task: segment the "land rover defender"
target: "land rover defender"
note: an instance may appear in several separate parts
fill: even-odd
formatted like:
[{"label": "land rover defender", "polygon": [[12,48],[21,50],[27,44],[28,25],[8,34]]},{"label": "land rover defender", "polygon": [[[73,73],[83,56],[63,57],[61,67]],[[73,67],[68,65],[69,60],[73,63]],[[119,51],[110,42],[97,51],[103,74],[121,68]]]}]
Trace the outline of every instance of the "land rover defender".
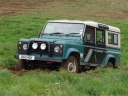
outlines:
[{"label": "land rover defender", "polygon": [[92,21],[88,21],[70,20],[51,20],[47,21],[42,31],[38,33],[38,37],[36,38],[25,39],[21,39],[18,41],[17,50],[17,54],[14,55],[14,58],[18,59],[18,68],[23,69],[21,68],[28,69],[33,69],[37,68],[41,66],[48,66],[67,69],[70,72],[79,72],[79,71],[97,67],[99,66],[106,67],[110,67],[117,68],[120,64],[121,53],[120,48],[120,30],[119,28],[100,23]]}]

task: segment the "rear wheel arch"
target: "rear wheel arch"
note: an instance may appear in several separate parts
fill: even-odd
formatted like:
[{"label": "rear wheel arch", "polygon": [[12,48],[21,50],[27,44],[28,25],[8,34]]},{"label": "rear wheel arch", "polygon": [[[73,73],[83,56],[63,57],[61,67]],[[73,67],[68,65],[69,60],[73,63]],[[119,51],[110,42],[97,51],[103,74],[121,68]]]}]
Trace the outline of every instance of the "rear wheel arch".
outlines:
[{"label": "rear wheel arch", "polygon": [[108,67],[108,63],[109,65],[111,61],[112,64],[114,68],[115,66],[116,59],[112,57],[110,58],[109,59],[107,65]]},{"label": "rear wheel arch", "polygon": [[108,66],[107,65],[109,61],[114,64],[115,64],[114,60],[115,62],[115,56],[111,54],[107,54],[109,55],[106,55],[104,62],[104,66]]}]

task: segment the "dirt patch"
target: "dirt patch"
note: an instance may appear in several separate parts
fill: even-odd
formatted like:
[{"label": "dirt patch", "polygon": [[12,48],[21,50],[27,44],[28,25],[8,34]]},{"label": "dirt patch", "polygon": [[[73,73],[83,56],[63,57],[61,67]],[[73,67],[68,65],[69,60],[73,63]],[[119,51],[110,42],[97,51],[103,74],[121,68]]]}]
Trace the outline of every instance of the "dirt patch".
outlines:
[{"label": "dirt patch", "polygon": [[[46,69],[42,69],[28,70],[22,69],[20,70],[16,68],[18,67],[14,66],[10,66],[8,67],[4,66],[0,66],[0,69],[7,69],[14,75],[22,76],[27,74],[31,72],[31,71],[35,73],[36,74],[46,74],[44,73],[48,74],[52,72],[52,71],[56,71],[59,72],[59,70],[51,69],[52,68]],[[99,78],[103,76],[105,74],[100,74],[94,71],[96,69],[92,70],[88,70],[80,73],[78,74],[83,74],[96,77],[100,77]],[[128,68],[124,68],[126,69],[122,69],[120,70],[125,70],[128,71]],[[119,70],[121,69],[117,69]]]},{"label": "dirt patch", "polygon": [[6,69],[8,67],[4,66],[0,66],[0,69]]},{"label": "dirt patch", "polygon": [[80,74],[83,74],[93,76],[100,77],[104,76],[101,74],[97,74],[99,73],[94,72],[94,70],[89,70]]},{"label": "dirt patch", "polygon": [[0,67],[3,69],[8,69],[12,74],[21,76],[27,74],[32,71],[36,72],[35,73],[35,74],[44,73],[49,73],[53,71],[52,69],[42,69],[28,70],[23,69],[19,70],[16,66],[11,66],[7,67]]},{"label": "dirt patch", "polygon": [[18,14],[31,12],[36,11],[37,11],[38,8],[36,8],[42,5],[40,4],[44,4],[48,2],[49,0],[42,2],[42,0],[37,0],[39,1],[35,0],[29,0],[31,1],[25,0],[5,0],[3,1],[4,0],[0,1],[0,16],[14,15]]},{"label": "dirt patch", "polygon": [[17,71],[19,70],[8,70],[15,75],[17,75],[21,76],[27,74],[29,71],[23,69],[21,70]]},{"label": "dirt patch", "polygon": [[28,72],[29,71],[24,69],[20,70],[15,66],[11,66],[7,68],[9,71],[15,75],[19,75],[20,76],[24,75],[28,73]]},{"label": "dirt patch", "polygon": [[17,69],[17,67],[15,66],[8,66],[10,67],[6,66],[0,66],[0,69],[7,69],[12,73],[15,75],[17,75],[21,76],[26,74],[30,71],[26,70],[22,69],[22,70]]},{"label": "dirt patch", "polygon": [[127,71],[128,71],[128,68],[124,69]]},{"label": "dirt patch", "polygon": [[[102,0],[104,1],[98,0],[99,1],[85,0],[81,1],[77,0],[1,0],[0,3],[0,17],[20,14],[25,13],[39,13],[53,15],[64,16],[66,17],[67,15],[71,17],[80,18],[90,17],[103,18],[123,19],[128,19],[128,12],[127,8],[128,8],[126,0],[121,1],[119,0]],[[124,6],[119,4],[125,4]],[[118,6],[119,5],[121,6]]]}]

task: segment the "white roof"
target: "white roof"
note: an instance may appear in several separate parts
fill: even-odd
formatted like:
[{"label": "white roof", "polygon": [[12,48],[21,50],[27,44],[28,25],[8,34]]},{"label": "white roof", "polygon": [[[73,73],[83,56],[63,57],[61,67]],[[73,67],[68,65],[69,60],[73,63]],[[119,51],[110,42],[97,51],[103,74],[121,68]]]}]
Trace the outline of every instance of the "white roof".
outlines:
[{"label": "white roof", "polygon": [[[86,25],[92,26],[98,28],[99,28],[98,25],[98,24],[102,24],[102,23],[100,23],[92,21],[87,21],[73,20],[50,20],[47,22],[60,22],[73,23],[84,23]],[[110,31],[119,32],[120,32],[120,29],[116,27],[108,25],[106,26],[108,26]],[[105,24],[103,24],[103,25],[107,25]]]}]

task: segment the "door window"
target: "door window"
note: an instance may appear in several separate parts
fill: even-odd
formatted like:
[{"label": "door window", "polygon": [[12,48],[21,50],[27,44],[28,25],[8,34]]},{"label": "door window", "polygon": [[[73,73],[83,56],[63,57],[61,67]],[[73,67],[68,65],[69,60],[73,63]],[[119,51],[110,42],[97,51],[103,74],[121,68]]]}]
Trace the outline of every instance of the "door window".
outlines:
[{"label": "door window", "polygon": [[85,35],[84,36],[84,40],[85,42],[89,42],[94,43],[95,41],[95,28],[94,27],[86,26]]},{"label": "door window", "polygon": [[105,44],[105,34],[104,30],[98,29],[96,31],[96,42],[101,44]]}]

